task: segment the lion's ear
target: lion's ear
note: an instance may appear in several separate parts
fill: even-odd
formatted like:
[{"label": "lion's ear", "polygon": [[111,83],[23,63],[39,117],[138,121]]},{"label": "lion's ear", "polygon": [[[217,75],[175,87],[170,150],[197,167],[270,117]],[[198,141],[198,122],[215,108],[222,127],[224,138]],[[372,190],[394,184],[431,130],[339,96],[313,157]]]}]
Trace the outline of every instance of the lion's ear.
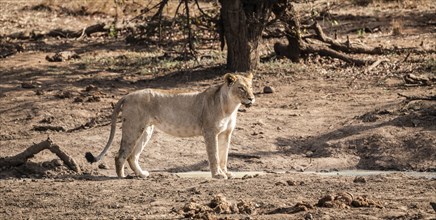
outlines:
[{"label": "lion's ear", "polygon": [[248,72],[250,73],[246,74],[246,78],[250,79],[251,81],[253,78],[253,73],[252,72]]},{"label": "lion's ear", "polygon": [[237,76],[236,76],[233,74],[228,73],[228,75],[227,73],[224,77],[225,81],[228,85],[231,85],[237,81]]}]

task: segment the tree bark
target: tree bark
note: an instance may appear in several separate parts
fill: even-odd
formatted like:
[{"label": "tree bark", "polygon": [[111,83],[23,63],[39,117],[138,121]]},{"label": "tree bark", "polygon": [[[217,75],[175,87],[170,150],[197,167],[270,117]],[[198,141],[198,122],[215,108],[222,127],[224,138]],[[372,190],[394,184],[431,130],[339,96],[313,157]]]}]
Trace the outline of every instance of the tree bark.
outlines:
[{"label": "tree bark", "polygon": [[[220,16],[220,21],[218,25],[218,29],[222,39],[227,45],[227,66],[230,71],[248,71],[257,68],[260,58],[258,47],[262,32],[270,15],[272,4],[270,0],[220,0],[221,5]],[[222,41],[222,50],[225,43]]]}]

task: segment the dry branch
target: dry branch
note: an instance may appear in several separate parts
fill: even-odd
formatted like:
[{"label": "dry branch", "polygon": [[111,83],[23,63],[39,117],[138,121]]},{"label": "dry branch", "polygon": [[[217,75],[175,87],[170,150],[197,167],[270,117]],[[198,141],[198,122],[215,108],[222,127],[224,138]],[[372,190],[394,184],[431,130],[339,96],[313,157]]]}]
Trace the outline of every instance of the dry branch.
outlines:
[{"label": "dry branch", "polygon": [[418,76],[414,74],[405,74],[403,78],[405,82],[409,85],[420,86],[429,86],[434,84],[435,82],[436,84],[436,77]]},{"label": "dry branch", "polygon": [[355,53],[375,55],[380,55],[392,53],[413,53],[417,54],[434,53],[436,52],[435,50],[420,48],[415,47],[405,48],[393,47],[395,48],[383,48],[382,46],[373,48],[369,47],[363,45],[353,44],[347,39],[346,43],[342,43],[327,36],[322,29],[318,22],[316,22],[312,25],[308,26],[308,28],[314,30],[316,34],[308,37],[317,39],[330,45],[332,49],[341,51],[347,53]]},{"label": "dry branch", "polygon": [[83,38],[84,36],[88,36],[94,33],[101,32],[107,32],[107,29],[104,28],[105,24],[103,23],[99,23],[97,24],[91,25],[80,30],[75,31],[71,30],[60,29],[60,28],[52,30],[47,32],[37,33],[33,31],[29,32],[20,32],[11,34],[7,37],[14,39],[19,39],[23,40],[32,39],[39,39],[49,37],[71,38]]},{"label": "dry branch", "polygon": [[417,100],[421,100],[436,101],[436,96],[409,96],[399,93],[398,94],[399,96],[404,97],[407,99],[405,100],[412,101]]},{"label": "dry branch", "polygon": [[105,24],[103,23],[98,23],[84,28],[81,34],[78,38],[79,39],[81,39],[86,36],[90,36],[93,33],[101,32],[105,32],[106,30],[104,28]]},{"label": "dry branch", "polygon": [[379,65],[383,62],[387,62],[390,60],[386,59],[378,59],[378,60],[372,63],[366,70],[368,72],[369,72],[373,69]]},{"label": "dry branch", "polygon": [[129,20],[130,23],[131,21],[139,19],[145,15],[145,14],[154,9],[161,6],[161,2],[160,2],[156,4],[150,8],[145,8],[141,10],[141,14],[138,15]]},{"label": "dry branch", "polygon": [[64,163],[68,168],[78,173],[81,173],[81,170],[79,166],[72,157],[67,154],[57,145],[52,142],[50,138],[37,144],[34,144],[21,153],[11,157],[0,158],[0,167],[5,166],[19,166],[26,163],[28,159],[34,157],[34,155],[38,153],[43,150],[47,149],[58,156]]},{"label": "dry branch", "polygon": [[201,14],[202,14],[208,18],[208,19],[213,20],[217,20],[215,19],[206,13],[200,6],[198,0],[195,0],[195,3],[197,7]]},{"label": "dry branch", "polygon": [[318,22],[315,22],[314,24],[309,27],[314,30],[316,34],[316,38],[321,41],[330,44],[330,47],[335,50],[341,51],[347,53],[359,53],[377,55],[383,54],[384,52],[383,48],[379,47],[371,48],[361,45],[352,44],[348,39],[346,43],[342,43],[327,36],[323,31],[321,27]]},{"label": "dry branch", "polygon": [[306,53],[315,53],[320,55],[321,56],[325,56],[339,59],[351,64],[353,64],[357,66],[363,66],[368,64],[369,63],[373,62],[373,61],[355,58],[340,52],[325,46],[321,45],[312,44],[308,44],[306,43],[303,48],[305,48],[302,50]]}]

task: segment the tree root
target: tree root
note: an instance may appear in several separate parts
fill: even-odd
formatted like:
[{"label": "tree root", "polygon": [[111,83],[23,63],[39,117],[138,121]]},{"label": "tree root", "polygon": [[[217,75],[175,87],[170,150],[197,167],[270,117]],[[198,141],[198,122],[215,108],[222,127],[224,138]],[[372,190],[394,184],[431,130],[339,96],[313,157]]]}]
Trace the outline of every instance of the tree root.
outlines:
[{"label": "tree root", "polygon": [[82,173],[80,167],[73,158],[64,152],[58,145],[54,144],[50,138],[37,144],[34,144],[21,153],[11,157],[0,158],[0,167],[7,166],[19,166],[25,164],[29,158],[32,158],[36,154],[43,150],[47,149],[58,156],[64,163],[68,168],[78,173]]}]

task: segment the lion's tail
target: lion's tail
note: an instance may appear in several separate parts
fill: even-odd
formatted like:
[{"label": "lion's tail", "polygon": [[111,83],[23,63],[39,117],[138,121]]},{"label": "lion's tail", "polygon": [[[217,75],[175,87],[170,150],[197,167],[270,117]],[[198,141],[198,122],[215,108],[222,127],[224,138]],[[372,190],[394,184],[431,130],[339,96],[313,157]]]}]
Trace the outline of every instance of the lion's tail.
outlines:
[{"label": "lion's tail", "polygon": [[111,121],[111,129],[109,139],[103,151],[96,157],[91,153],[90,152],[86,152],[85,157],[88,162],[92,164],[92,163],[100,161],[105,155],[109,149],[111,145],[115,134],[116,128],[116,124],[117,118],[121,110],[123,104],[125,100],[125,97],[124,97],[120,99],[115,106],[112,116]]}]

